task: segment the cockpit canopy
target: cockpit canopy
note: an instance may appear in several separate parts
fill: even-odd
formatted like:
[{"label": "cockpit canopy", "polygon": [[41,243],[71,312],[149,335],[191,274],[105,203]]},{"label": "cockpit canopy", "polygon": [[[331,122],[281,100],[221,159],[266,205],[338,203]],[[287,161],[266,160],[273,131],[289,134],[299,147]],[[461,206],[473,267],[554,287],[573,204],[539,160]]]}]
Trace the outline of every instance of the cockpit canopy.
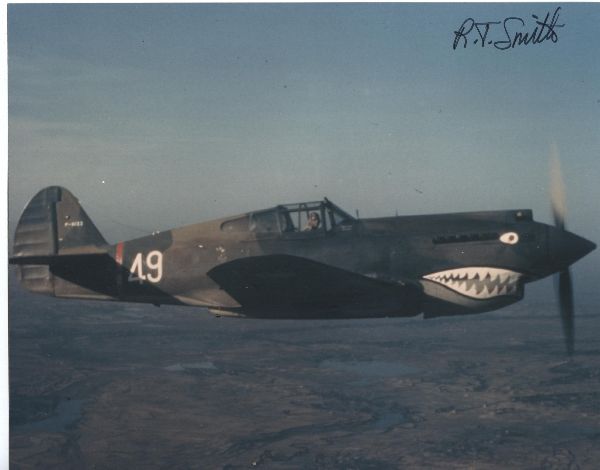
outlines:
[{"label": "cockpit canopy", "polygon": [[281,233],[308,232],[321,233],[325,231],[340,230],[338,231],[349,230],[353,226],[355,219],[331,202],[326,197],[323,201],[309,202],[279,205],[273,208],[254,212],[238,218],[224,222],[221,226],[221,230],[225,232],[243,232],[270,233],[274,234]]}]

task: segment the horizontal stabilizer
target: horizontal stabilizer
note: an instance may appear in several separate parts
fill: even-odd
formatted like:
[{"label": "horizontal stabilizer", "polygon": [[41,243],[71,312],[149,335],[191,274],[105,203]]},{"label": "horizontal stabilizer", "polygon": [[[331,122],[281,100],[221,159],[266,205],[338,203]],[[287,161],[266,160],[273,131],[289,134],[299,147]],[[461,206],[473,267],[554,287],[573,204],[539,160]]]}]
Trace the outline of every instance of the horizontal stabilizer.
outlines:
[{"label": "horizontal stabilizer", "polygon": [[49,265],[62,263],[77,262],[88,260],[97,259],[108,254],[105,252],[97,252],[95,253],[77,253],[61,255],[46,255],[18,256],[9,258],[9,264],[20,265]]}]

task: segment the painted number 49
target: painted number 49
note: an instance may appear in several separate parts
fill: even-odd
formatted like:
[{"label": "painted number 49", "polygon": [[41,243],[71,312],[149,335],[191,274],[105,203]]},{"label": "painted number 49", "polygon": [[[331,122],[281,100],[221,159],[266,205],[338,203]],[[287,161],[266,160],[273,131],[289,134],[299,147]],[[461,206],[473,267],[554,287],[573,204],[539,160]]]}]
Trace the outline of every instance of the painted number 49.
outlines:
[{"label": "painted number 49", "polygon": [[163,271],[162,268],[163,256],[161,252],[155,250],[150,252],[149,252],[144,260],[142,253],[137,253],[133,261],[128,279],[128,282],[138,281],[141,285],[145,279],[153,283],[159,282],[162,278]]}]

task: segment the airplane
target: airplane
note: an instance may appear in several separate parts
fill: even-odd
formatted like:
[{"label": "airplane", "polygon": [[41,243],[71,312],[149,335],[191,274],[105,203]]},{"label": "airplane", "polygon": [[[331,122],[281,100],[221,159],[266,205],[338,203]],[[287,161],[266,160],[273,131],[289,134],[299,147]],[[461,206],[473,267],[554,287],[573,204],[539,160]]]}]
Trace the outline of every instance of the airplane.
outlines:
[{"label": "airplane", "polygon": [[596,248],[595,244],[565,229],[563,203],[553,200],[554,226],[534,221],[532,211],[527,209],[357,219],[328,200],[288,204],[163,231],[111,245],[105,240],[71,192],[54,185],[38,192],[25,208],[16,228],[11,264],[16,264],[20,282],[28,291],[68,299],[88,299],[204,307],[216,315],[276,319],[325,319],[379,317],[409,317],[424,314],[424,318],[488,312],[522,300],[525,284],[559,273],[558,292],[567,353],[571,355],[574,349],[574,319],[572,286],[569,266]]}]

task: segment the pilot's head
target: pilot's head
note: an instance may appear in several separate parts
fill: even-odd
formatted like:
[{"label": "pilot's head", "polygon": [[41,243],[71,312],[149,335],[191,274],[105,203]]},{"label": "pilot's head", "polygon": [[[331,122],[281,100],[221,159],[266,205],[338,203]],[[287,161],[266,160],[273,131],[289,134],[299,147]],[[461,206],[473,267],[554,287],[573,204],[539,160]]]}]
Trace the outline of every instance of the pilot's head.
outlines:
[{"label": "pilot's head", "polygon": [[320,218],[318,214],[319,213],[313,212],[311,214],[310,212],[308,224],[310,228],[314,230],[315,229],[319,227],[320,223]]}]

